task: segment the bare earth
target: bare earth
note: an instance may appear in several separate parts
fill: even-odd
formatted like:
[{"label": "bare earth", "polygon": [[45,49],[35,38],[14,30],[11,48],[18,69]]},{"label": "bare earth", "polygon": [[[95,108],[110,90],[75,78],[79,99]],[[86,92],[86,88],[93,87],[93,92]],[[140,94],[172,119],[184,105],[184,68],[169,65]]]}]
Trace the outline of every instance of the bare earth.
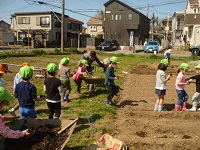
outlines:
[{"label": "bare earth", "polygon": [[[111,129],[112,127],[113,134],[115,138],[119,139],[125,143],[130,147],[130,150],[173,150],[200,150],[200,133],[199,131],[200,125],[199,121],[200,117],[200,112],[178,112],[174,111],[174,105],[177,101],[177,95],[175,89],[176,72],[180,64],[174,65],[168,68],[167,73],[172,73],[173,75],[167,85],[167,93],[165,97],[165,111],[161,112],[153,112],[155,102],[157,98],[157,96],[154,91],[155,91],[155,76],[157,69],[157,65],[140,65],[131,71],[131,74],[127,75],[124,83],[122,86],[123,90],[120,95],[120,102],[119,107],[117,110],[117,117],[116,121],[109,125]],[[195,84],[190,84],[185,89],[189,96],[188,104],[187,108],[191,108],[191,98],[195,91]],[[185,77],[188,77],[195,74],[194,71],[189,74]]]}]

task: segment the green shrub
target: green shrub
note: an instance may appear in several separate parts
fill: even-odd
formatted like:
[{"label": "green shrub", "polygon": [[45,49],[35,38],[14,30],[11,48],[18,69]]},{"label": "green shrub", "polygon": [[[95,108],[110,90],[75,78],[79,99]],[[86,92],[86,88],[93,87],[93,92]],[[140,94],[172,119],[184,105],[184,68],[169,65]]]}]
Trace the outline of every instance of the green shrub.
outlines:
[{"label": "green shrub", "polygon": [[43,50],[32,50],[31,53],[33,53],[31,54],[42,55],[47,53]]},{"label": "green shrub", "polygon": [[61,49],[58,49],[57,47],[53,50],[57,53],[60,53],[61,51]]},{"label": "green shrub", "polygon": [[190,47],[189,45],[185,45],[187,46],[183,46],[182,45],[181,50],[188,51]]}]

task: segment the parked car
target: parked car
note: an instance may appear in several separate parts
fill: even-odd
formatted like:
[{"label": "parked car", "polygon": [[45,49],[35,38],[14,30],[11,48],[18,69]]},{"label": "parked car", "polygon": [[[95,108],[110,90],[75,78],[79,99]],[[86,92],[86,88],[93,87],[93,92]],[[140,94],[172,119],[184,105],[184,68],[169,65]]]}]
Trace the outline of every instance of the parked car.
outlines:
[{"label": "parked car", "polygon": [[191,45],[189,49],[190,52],[191,50],[192,55],[195,56],[200,56],[200,45]]},{"label": "parked car", "polygon": [[156,51],[157,54],[159,52],[159,48],[160,44],[159,45],[158,41],[152,41],[154,40],[150,41],[144,46],[144,51],[145,53],[152,52]]},{"label": "parked car", "polygon": [[100,45],[96,47],[96,49],[101,51],[102,50],[117,50],[119,45],[116,40],[104,40]]}]

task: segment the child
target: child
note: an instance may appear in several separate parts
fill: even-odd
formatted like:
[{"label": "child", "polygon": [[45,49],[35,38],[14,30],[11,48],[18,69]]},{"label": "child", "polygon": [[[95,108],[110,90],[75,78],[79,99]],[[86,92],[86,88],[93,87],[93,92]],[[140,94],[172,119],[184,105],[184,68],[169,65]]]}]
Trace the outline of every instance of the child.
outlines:
[{"label": "child", "polygon": [[18,98],[19,104],[19,108],[20,116],[22,119],[27,118],[37,118],[37,116],[34,105],[35,103],[35,101],[40,101],[44,99],[44,97],[40,98],[37,98],[37,90],[35,86],[31,83],[30,82],[31,79],[33,74],[33,67],[27,66],[23,66],[25,67],[21,67],[19,73],[23,80],[19,83],[17,84],[15,90],[14,89],[15,98]]},{"label": "child", "polygon": [[85,73],[87,73],[89,77],[95,78],[86,70],[86,68],[88,65],[88,64],[87,60],[83,59],[82,59],[79,64],[78,68],[76,72],[72,77],[75,82],[77,86],[77,91],[79,94],[80,96],[81,94],[81,90],[82,78]]},{"label": "child", "polygon": [[[21,83],[22,79],[19,73],[19,71],[15,76],[14,81],[13,89],[14,91],[16,86],[20,81]],[[16,116],[15,111],[19,108],[19,104],[20,103],[16,104],[13,108],[8,111],[12,116]],[[30,66],[29,63],[25,62],[22,64],[22,68],[24,66]]]},{"label": "child", "polygon": [[164,56],[168,61],[168,65],[170,66],[170,61],[171,49],[169,49],[165,51]]},{"label": "child", "polygon": [[166,74],[165,71],[166,71],[168,66],[168,62],[167,59],[162,59],[159,65],[158,66],[158,70],[156,76],[156,83],[155,92],[158,96],[158,98],[155,105],[154,111],[162,111],[163,109],[164,96],[166,95],[166,83],[169,79],[170,81],[170,73],[166,78]]},{"label": "child", "polygon": [[[29,135],[28,130],[18,131],[20,130],[12,130],[8,127],[5,125],[4,118],[4,117],[1,113],[0,116],[0,135],[6,138],[10,138],[17,139],[21,137],[27,136]],[[4,108],[4,106],[6,106],[10,105],[9,101],[13,100],[14,98],[13,96],[9,94],[5,88],[0,86],[0,110]]]},{"label": "child", "polygon": [[106,100],[106,104],[107,106],[111,106],[110,104],[114,103],[112,101],[112,99],[114,96],[119,90],[117,86],[115,85],[114,81],[115,79],[119,79],[119,76],[117,76],[114,74],[114,70],[117,65],[119,62],[117,57],[114,56],[110,58],[110,63],[106,70],[105,84],[108,90],[108,94],[109,93]]},{"label": "child", "polygon": [[175,110],[178,111],[182,110],[183,111],[188,111],[188,109],[186,107],[187,101],[189,97],[188,96],[188,95],[184,89],[186,84],[187,86],[188,82],[188,81],[185,80],[185,75],[189,70],[190,72],[190,66],[186,63],[182,63],[179,69],[178,70],[178,74],[175,85],[176,87],[176,91],[178,95],[178,101],[176,105],[175,103]]},{"label": "child", "polygon": [[[2,79],[2,77],[5,72],[4,73],[4,68],[2,64],[0,64],[0,85],[1,87],[5,87],[6,86],[6,82]],[[4,109],[1,109],[0,111],[0,115],[1,113],[3,116],[4,112]]]},{"label": "child", "polygon": [[[192,99],[192,108],[188,110],[190,111],[195,112],[197,111],[197,104],[200,103],[200,64],[196,66],[195,65],[197,75],[191,77],[186,79],[187,80],[189,80],[189,82],[195,82],[192,80],[196,80],[196,91],[193,96]],[[198,110],[200,110],[199,108]]]},{"label": "child", "polygon": [[58,70],[58,66],[54,63],[50,63],[49,65],[48,63],[47,69],[49,76],[49,77],[45,79],[44,84],[44,90],[47,95],[46,99],[48,108],[49,110],[49,119],[53,119],[54,113],[57,120],[60,116],[61,112],[61,99],[60,92],[64,91],[63,90],[62,83],[61,85],[61,80],[55,77],[57,74]]},{"label": "child", "polygon": [[70,92],[71,92],[70,77],[70,70],[68,66],[69,64],[69,58],[63,58],[62,60],[61,58],[60,64],[61,64],[60,66],[59,73],[58,73],[60,77],[61,83],[63,86],[63,88],[67,88],[67,90],[64,90],[62,94],[62,101],[66,101],[70,102],[69,97]]}]

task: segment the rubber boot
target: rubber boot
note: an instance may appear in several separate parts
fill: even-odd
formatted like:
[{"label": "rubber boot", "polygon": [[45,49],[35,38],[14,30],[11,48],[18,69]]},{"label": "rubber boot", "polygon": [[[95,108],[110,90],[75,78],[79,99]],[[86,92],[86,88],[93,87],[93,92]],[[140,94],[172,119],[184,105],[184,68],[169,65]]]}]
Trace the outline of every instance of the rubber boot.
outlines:
[{"label": "rubber boot", "polygon": [[64,101],[66,101],[70,102],[69,98],[69,94],[65,94],[64,97]]},{"label": "rubber boot", "polygon": [[188,111],[188,109],[186,107],[187,102],[183,102],[182,105],[182,111]]},{"label": "rubber boot", "polygon": [[159,105],[155,104],[154,111],[158,111],[158,106]]},{"label": "rubber boot", "polygon": [[111,106],[109,103],[109,99],[106,99],[106,104],[107,106]]},{"label": "rubber boot", "polygon": [[175,104],[175,111],[180,111],[181,108],[180,107],[182,106]]},{"label": "rubber boot", "polygon": [[191,109],[187,109],[192,112],[196,112],[197,110],[197,104],[195,100],[192,104],[192,108]]},{"label": "rubber boot", "polygon": [[163,111],[163,106],[159,105],[158,106],[158,111]]}]

